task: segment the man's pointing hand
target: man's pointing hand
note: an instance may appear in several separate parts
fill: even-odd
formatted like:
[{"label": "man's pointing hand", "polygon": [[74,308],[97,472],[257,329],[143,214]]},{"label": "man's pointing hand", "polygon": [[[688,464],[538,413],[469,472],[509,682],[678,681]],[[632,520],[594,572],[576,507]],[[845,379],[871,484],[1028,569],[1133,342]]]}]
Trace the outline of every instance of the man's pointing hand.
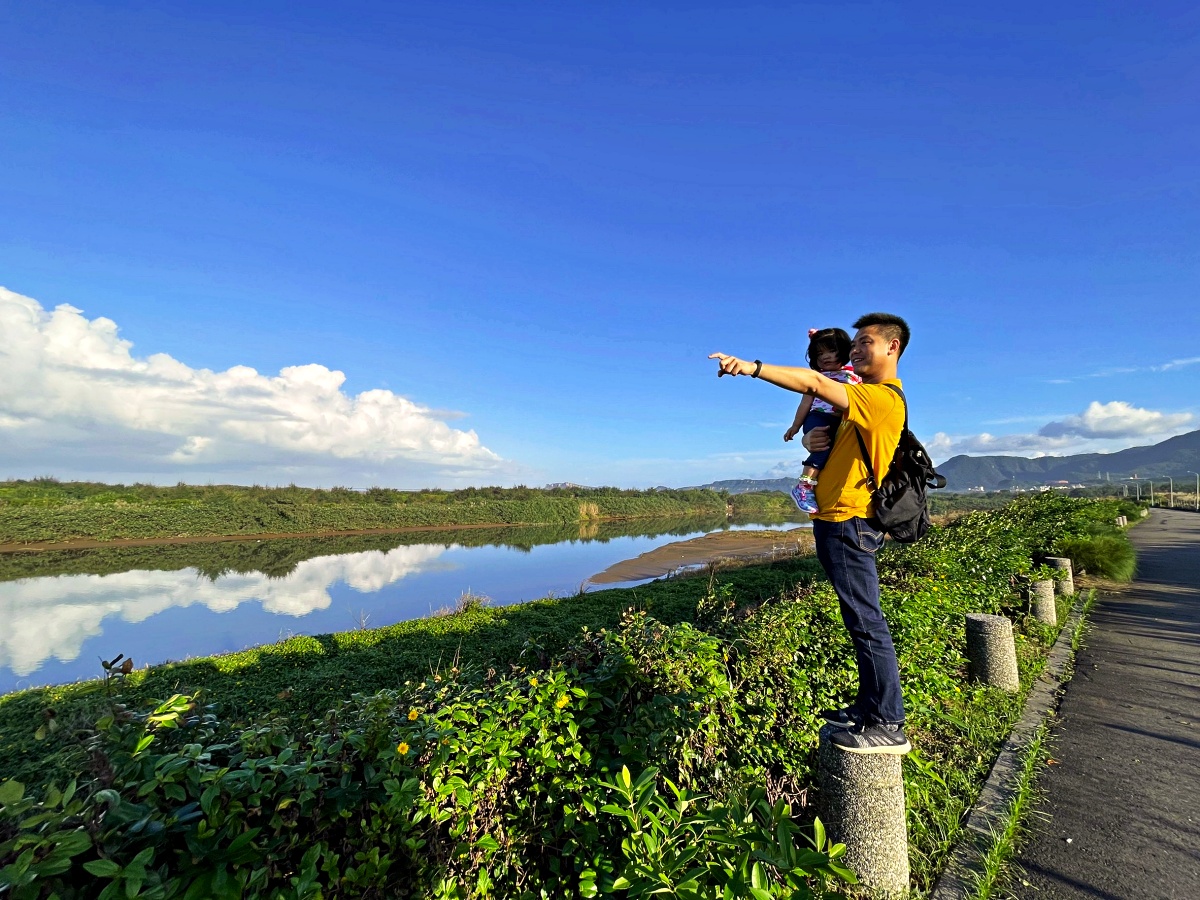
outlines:
[{"label": "man's pointing hand", "polygon": [[733,375],[753,375],[757,365],[751,361],[740,360],[736,357],[717,352],[709,355],[709,359],[717,359],[719,363],[718,377],[728,374]]}]

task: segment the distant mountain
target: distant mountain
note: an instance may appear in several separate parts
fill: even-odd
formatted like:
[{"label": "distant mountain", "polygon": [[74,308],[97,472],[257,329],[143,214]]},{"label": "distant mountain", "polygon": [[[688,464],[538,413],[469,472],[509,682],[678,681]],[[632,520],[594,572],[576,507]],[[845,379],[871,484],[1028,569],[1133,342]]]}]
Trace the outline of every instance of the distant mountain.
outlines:
[{"label": "distant mountain", "polygon": [[796,482],[797,478],[781,478],[760,480],[750,479],[738,479],[717,481],[702,485],[694,486],[695,489],[723,490],[731,494],[778,491],[788,493]]},{"label": "distant mountain", "polygon": [[[1018,487],[1026,488],[1064,482],[1071,484],[1094,484],[1107,479],[1115,482],[1136,475],[1140,478],[1174,478],[1176,483],[1196,477],[1187,473],[1200,471],[1200,429],[1171,438],[1155,445],[1131,448],[1113,453],[1092,453],[1058,457],[1050,456],[1031,459],[1011,456],[955,456],[936,468],[947,480],[947,491],[964,491],[980,487],[990,491]],[[734,494],[761,491],[789,491],[796,479],[738,479],[717,481],[697,487],[725,491]]]},{"label": "distant mountain", "polygon": [[1188,472],[1200,471],[1200,429],[1171,438],[1155,445],[1130,448],[1112,453],[1092,453],[1061,457],[1049,456],[1032,459],[1008,456],[956,456],[938,466],[938,471],[948,479],[947,489],[960,491],[981,486],[988,490],[1016,487],[1028,487],[1057,482],[1092,483],[1108,479],[1115,481],[1136,475],[1140,478],[1162,478],[1170,476],[1177,480],[1193,478]]}]

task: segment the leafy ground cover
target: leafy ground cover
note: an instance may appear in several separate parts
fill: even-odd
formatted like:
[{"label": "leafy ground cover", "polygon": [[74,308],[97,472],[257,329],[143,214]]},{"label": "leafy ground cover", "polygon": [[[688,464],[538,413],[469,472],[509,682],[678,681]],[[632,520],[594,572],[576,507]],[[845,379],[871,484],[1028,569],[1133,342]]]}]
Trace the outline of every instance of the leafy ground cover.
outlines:
[{"label": "leafy ground cover", "polygon": [[173,487],[58,482],[52,479],[0,482],[0,543],[93,539],[104,540],[267,534],[303,534],[387,528],[519,524],[574,524],[622,518],[772,513],[787,511],[789,498],[767,494],[730,496],[709,490],[667,490],[637,491],[612,488],[473,488],[454,491],[404,491],[375,488],[369,490],[177,485]]},{"label": "leafy ground cover", "polygon": [[[178,692],[198,693],[219,702],[224,720],[242,723],[259,716],[280,716],[302,723],[319,716],[355,692],[369,692],[423,679],[434,672],[468,660],[477,668],[505,668],[530,653],[546,660],[562,652],[585,629],[615,628],[626,609],[643,609],[668,626],[692,620],[709,587],[705,578],[679,578],[635,588],[597,591],[509,606],[492,606],[483,598],[464,596],[454,611],[374,629],[299,637],[230,654],[197,658],[136,670],[120,682],[120,700],[134,709]],[[77,726],[86,732],[110,705],[109,686],[102,679],[87,682],[32,689],[0,696],[0,773],[32,784],[51,772],[60,779],[86,764],[86,750],[73,731]],[[721,574],[724,585],[744,602],[762,602],[816,578],[820,570],[814,558],[802,558],[769,565],[734,569]],[[46,709],[54,709],[60,727],[44,740],[35,740],[34,731],[44,721]],[[113,656],[139,657],[139,647],[113,647]]]},{"label": "leafy ground cover", "polygon": [[[0,730],[30,735],[4,747],[0,766],[21,763],[40,731],[40,771],[57,773],[52,791],[36,777],[0,783],[0,878],[19,896],[278,897],[649,896],[654,890],[678,897],[807,897],[839,892],[847,876],[812,813],[813,769],[819,709],[842,700],[853,681],[849,647],[831,589],[807,560],[789,562],[497,610],[469,603],[458,614],[383,630],[303,639],[228,657],[180,664],[116,679],[112,698],[93,684],[0,698]],[[965,611],[1003,612],[1018,622],[1022,678],[1031,680],[1054,634],[1026,619],[1021,588],[1046,572],[1032,560],[1115,516],[1109,505],[1042,494],[1000,510],[972,513],[911,547],[888,546],[880,555],[883,604],[895,635],[915,751],[904,760],[916,890],[927,889],[1020,705],[1020,699],[966,683],[962,625]]]}]

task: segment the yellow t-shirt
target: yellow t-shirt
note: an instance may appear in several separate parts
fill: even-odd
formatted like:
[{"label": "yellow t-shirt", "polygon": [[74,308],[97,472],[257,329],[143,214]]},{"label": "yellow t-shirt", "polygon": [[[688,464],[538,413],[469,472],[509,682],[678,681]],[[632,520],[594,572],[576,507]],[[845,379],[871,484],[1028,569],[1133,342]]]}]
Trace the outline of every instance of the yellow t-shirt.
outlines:
[{"label": "yellow t-shirt", "polygon": [[904,403],[898,395],[885,385],[890,383],[903,388],[898,378],[878,384],[847,384],[848,407],[836,436],[831,454],[819,477],[816,489],[816,498],[819,510],[812,518],[835,522],[857,517],[869,518],[872,514],[870,489],[867,476],[867,467],[855,433],[855,426],[860,431],[872,458],[877,483],[883,479],[896,451],[905,419]]}]

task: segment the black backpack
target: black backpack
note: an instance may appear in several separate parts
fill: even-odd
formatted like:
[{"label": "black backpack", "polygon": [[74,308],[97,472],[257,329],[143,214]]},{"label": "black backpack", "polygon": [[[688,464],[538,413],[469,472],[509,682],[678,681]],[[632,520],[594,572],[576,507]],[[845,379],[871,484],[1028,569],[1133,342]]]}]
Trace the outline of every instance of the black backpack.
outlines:
[{"label": "black backpack", "polygon": [[905,419],[898,445],[888,470],[880,484],[876,482],[873,463],[861,432],[855,427],[856,435],[866,463],[876,518],[883,530],[899,543],[912,543],[924,536],[931,524],[926,501],[926,490],[945,488],[946,479],[936,472],[927,451],[909,429],[907,402],[903,391],[894,385],[887,384],[905,403]]}]

